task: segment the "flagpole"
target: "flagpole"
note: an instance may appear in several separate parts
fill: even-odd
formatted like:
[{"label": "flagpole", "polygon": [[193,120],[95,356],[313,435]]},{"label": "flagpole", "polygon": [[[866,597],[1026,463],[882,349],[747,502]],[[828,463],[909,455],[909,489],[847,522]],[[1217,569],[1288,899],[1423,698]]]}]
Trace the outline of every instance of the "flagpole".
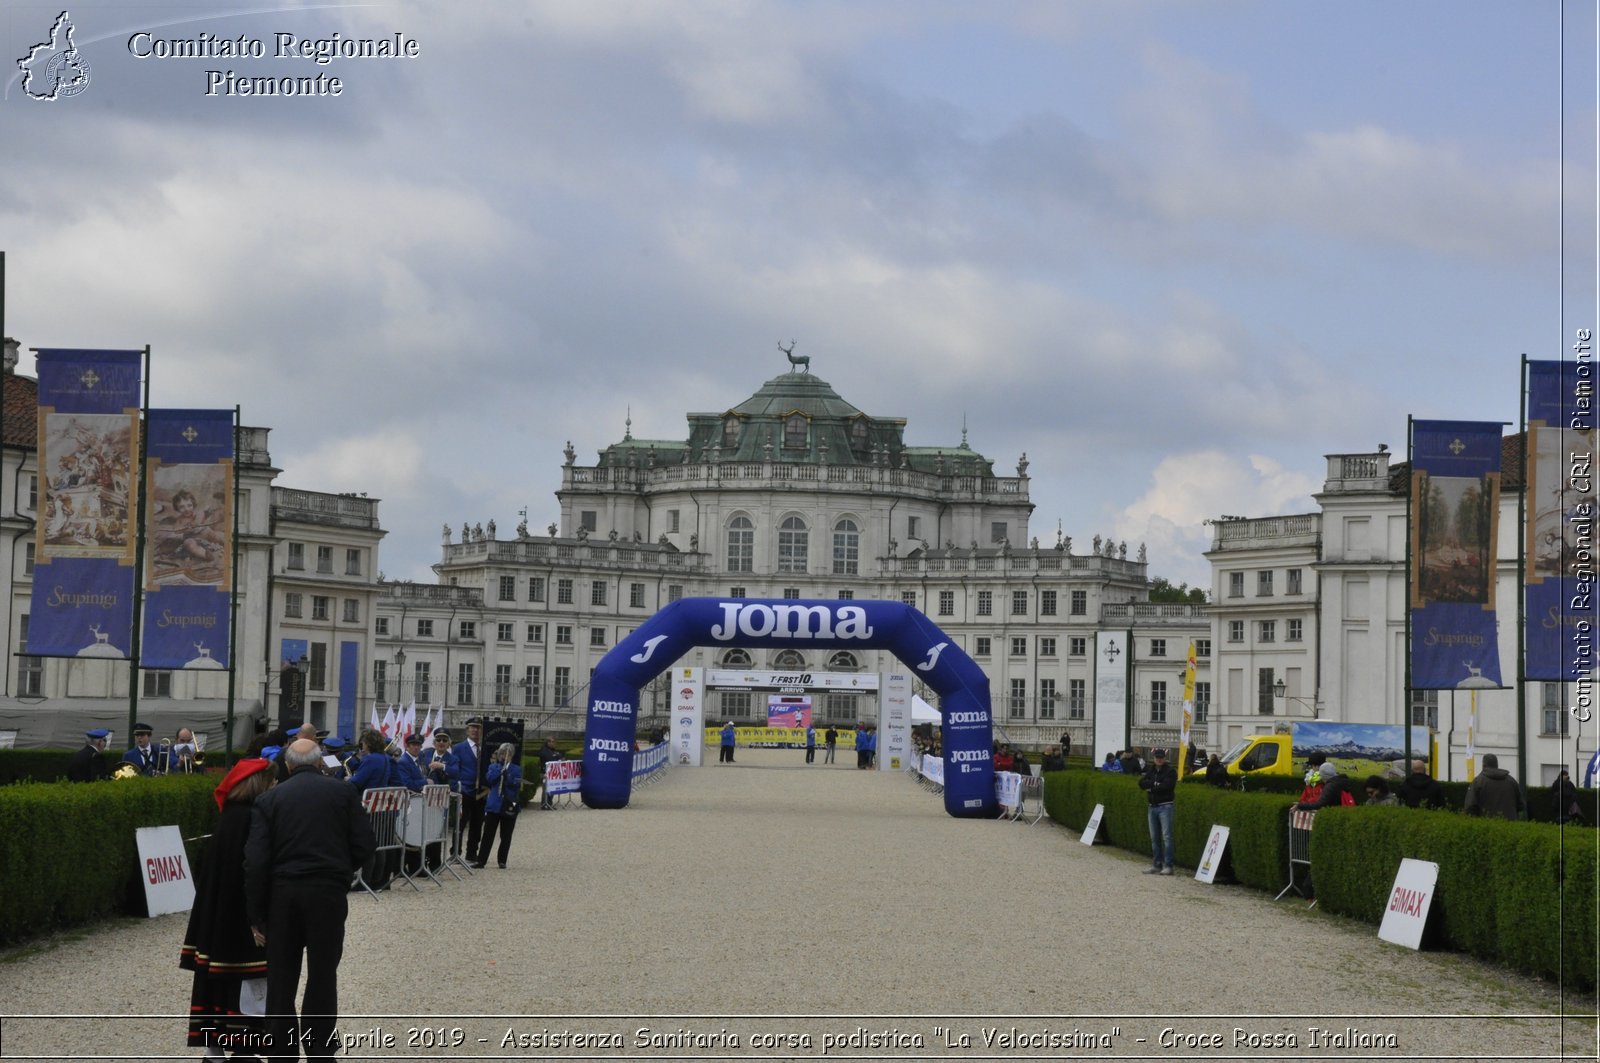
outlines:
[{"label": "flagpole", "polygon": [[130,477],[130,490],[138,489],[135,528],[135,550],[133,574],[132,624],[130,633],[128,733],[130,740],[137,723],[142,629],[142,595],[144,575],[145,526],[146,516],[146,487],[149,437],[147,428],[150,409],[150,368],[151,348],[149,344],[144,347],[143,386],[143,407],[139,422],[138,477]]},{"label": "flagpole", "polygon": [[242,492],[239,475],[240,406],[236,405],[234,410],[232,475],[233,479],[233,514],[231,535],[230,622],[229,663],[226,720],[226,751],[224,755],[225,768],[232,768],[235,714],[238,630],[237,620],[239,592],[239,516]]}]

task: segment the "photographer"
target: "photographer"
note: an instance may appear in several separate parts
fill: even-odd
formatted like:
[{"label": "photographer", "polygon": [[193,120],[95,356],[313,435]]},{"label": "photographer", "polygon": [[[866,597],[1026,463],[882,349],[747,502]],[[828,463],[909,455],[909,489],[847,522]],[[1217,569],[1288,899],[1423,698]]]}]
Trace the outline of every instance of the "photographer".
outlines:
[{"label": "photographer", "polygon": [[1151,874],[1174,875],[1173,813],[1175,790],[1178,781],[1176,769],[1167,762],[1166,750],[1158,748],[1151,751],[1152,762],[1141,774],[1138,785],[1146,791],[1149,804],[1147,818],[1152,850],[1152,866],[1144,873]]}]

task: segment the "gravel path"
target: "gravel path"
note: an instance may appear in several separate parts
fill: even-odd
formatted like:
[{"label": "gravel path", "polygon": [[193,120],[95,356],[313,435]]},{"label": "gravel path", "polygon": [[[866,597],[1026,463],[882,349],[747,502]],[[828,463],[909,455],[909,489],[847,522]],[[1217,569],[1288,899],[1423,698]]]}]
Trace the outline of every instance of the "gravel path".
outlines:
[{"label": "gravel path", "polygon": [[[1143,859],[1106,847],[1087,848],[1061,827],[949,819],[939,800],[902,776],[802,764],[799,751],[740,750],[736,765],[672,770],[620,812],[530,810],[521,818],[508,871],[490,868],[461,883],[352,899],[340,991],[351,1058],[818,1058],[1155,1058],[1562,1058],[1595,1058],[1595,999],[1574,997],[1455,955],[1417,954],[1377,941],[1374,930],[1244,889],[1141,874]],[[197,1059],[182,1043],[189,977],[176,963],[185,916],[120,921],[6,956],[0,974],[0,1058]]]}]

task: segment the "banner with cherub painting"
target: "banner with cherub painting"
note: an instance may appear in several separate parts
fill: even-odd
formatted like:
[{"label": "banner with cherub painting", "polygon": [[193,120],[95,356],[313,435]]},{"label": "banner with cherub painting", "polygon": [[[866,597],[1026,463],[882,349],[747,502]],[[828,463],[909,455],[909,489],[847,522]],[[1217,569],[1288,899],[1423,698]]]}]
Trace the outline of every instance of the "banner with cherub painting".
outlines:
[{"label": "banner with cherub painting", "polygon": [[1595,669],[1594,637],[1597,499],[1593,367],[1591,362],[1532,361],[1526,362],[1526,457],[1525,676],[1529,679],[1574,682]]},{"label": "banner with cherub painting", "polygon": [[140,667],[155,669],[222,669],[228,666],[233,539],[234,447],[234,412],[230,410],[150,410],[147,420],[145,573]]},{"label": "banner with cherub painting", "polygon": [[130,503],[137,488],[142,351],[62,349],[37,350],[38,388],[38,461],[40,493],[26,654],[40,656],[126,659],[131,651],[136,536]]}]

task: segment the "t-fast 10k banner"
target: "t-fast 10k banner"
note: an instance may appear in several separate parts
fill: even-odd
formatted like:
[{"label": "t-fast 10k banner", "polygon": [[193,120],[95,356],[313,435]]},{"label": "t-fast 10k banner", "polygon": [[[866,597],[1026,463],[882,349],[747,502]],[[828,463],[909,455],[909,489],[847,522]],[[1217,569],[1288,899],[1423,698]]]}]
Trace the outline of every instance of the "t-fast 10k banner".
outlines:
[{"label": "t-fast 10k banner", "polygon": [[234,415],[232,410],[150,410],[147,420],[146,478],[147,556],[143,603],[141,667],[165,669],[218,669],[228,667],[232,545],[233,541]]},{"label": "t-fast 10k banner", "polygon": [[137,482],[141,351],[39,349],[38,467],[42,485],[26,653],[32,655],[124,659],[130,656],[135,542],[131,502]]},{"label": "t-fast 10k banner", "polygon": [[1525,606],[1527,679],[1575,682],[1594,667],[1593,641],[1595,564],[1595,523],[1596,511],[1593,363],[1530,361],[1528,367]]},{"label": "t-fast 10k banner", "polygon": [[1411,506],[1412,582],[1410,587],[1412,686],[1419,689],[1465,689],[1501,687],[1495,608],[1496,550],[1501,460],[1501,425],[1495,422],[1413,421],[1411,467]]}]

